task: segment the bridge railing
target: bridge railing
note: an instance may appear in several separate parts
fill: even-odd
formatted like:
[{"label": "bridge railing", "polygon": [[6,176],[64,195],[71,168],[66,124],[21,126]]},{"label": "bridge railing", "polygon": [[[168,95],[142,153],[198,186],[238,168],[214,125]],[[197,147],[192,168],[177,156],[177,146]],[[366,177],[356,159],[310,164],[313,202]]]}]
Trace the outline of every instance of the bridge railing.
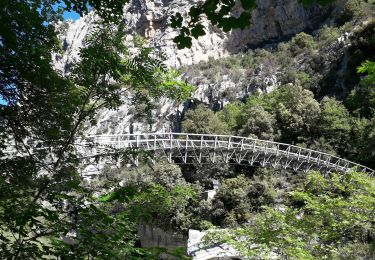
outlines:
[{"label": "bridge railing", "polygon": [[107,135],[101,135],[87,136],[84,140],[88,144],[105,147],[110,147],[119,149],[126,148],[139,148],[147,150],[153,150],[190,149],[220,151],[227,150],[235,151],[238,153],[248,151],[255,153],[262,153],[262,155],[271,155],[275,158],[292,158],[295,160],[318,165],[326,165],[339,171],[347,171],[352,168],[356,168],[357,170],[374,174],[374,170],[367,167],[333,155],[326,153],[283,143],[238,136],[224,135],[198,134],[181,133],[147,133],[143,134],[129,134]]}]

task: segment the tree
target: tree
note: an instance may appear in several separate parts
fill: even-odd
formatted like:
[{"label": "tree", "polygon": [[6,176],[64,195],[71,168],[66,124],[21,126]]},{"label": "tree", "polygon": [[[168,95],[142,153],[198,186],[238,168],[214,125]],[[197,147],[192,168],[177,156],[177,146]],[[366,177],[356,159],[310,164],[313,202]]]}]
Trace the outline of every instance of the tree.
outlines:
[{"label": "tree", "polygon": [[351,136],[351,143],[352,145],[349,151],[351,153],[351,157],[355,159],[355,160],[364,164],[371,168],[375,168],[375,160],[374,162],[375,154],[375,149],[374,151],[375,143],[375,116],[369,119],[363,118],[353,118],[353,130]]},{"label": "tree", "polygon": [[218,112],[218,116],[220,120],[227,123],[232,132],[237,132],[238,128],[238,126],[242,125],[242,123],[238,121],[242,118],[240,116],[243,109],[243,103],[239,102],[232,102],[234,103],[227,104],[222,110]]},{"label": "tree", "polygon": [[[126,91],[133,91],[136,95],[145,94],[146,98],[136,102],[148,102],[150,98],[165,96],[176,99],[184,99],[191,93],[192,87],[177,79],[177,74],[164,66],[151,49],[140,46],[138,54],[133,56],[128,53],[125,45],[123,28],[114,25],[122,15],[122,7],[125,1],[103,1],[63,1],[67,7],[56,10],[52,7],[60,1],[1,1],[0,27],[0,95],[7,103],[0,107],[1,172],[0,177],[0,236],[1,258],[17,259],[22,257],[43,259],[48,256],[61,256],[115,258],[123,259],[136,252],[132,247],[134,240],[131,222],[121,214],[113,214],[110,207],[102,207],[95,198],[92,190],[82,185],[77,167],[79,160],[75,152],[74,142],[79,135],[83,122],[91,120],[100,108],[117,108],[123,101],[121,95]],[[61,75],[52,68],[51,53],[60,50],[54,26],[62,10],[75,10],[81,14],[89,11],[88,6],[92,6],[102,18],[98,22],[94,31],[86,40],[86,46],[81,50],[79,63],[75,64],[68,75]],[[71,232],[75,233],[70,244],[61,241],[61,237],[65,237]],[[4,148],[12,150],[13,154],[9,154]],[[110,239],[111,243],[104,243]]]},{"label": "tree", "polygon": [[182,123],[182,131],[188,133],[214,134],[227,134],[229,130],[227,125],[219,119],[217,115],[211,110],[202,106],[198,106],[195,110],[190,110],[186,113],[184,121]]},{"label": "tree", "polygon": [[[252,130],[260,131],[259,127],[263,127],[263,130],[269,129],[267,135],[270,137],[276,138],[280,141],[290,143],[299,141],[305,136],[309,134],[316,124],[319,117],[320,111],[319,103],[315,100],[312,92],[308,90],[304,89],[300,86],[292,85],[284,85],[270,93],[262,95],[253,95],[246,101],[244,113],[242,113],[239,122],[247,122],[248,111],[254,110],[254,108],[258,107],[258,114],[262,113],[269,123],[261,122],[256,118],[252,119],[251,123],[253,127],[257,126],[258,130],[254,129]],[[260,113],[260,107],[262,107],[264,111]],[[276,119],[276,123],[274,123],[274,118]],[[255,123],[259,121],[256,125]]]},{"label": "tree", "polygon": [[369,117],[374,114],[375,108],[375,62],[365,61],[357,69],[358,73],[364,74],[366,73],[365,77],[360,81],[360,86],[352,91],[346,103],[350,109],[359,114],[366,117]]},{"label": "tree", "polygon": [[357,69],[357,73],[365,74],[359,83],[359,85],[350,93],[349,97],[345,100],[345,104],[348,108],[356,117],[353,117],[353,132],[351,138],[353,144],[352,148],[354,156],[353,156],[356,160],[361,161],[370,167],[374,167],[374,149],[375,137],[374,133],[375,103],[375,62],[367,60],[363,62]]},{"label": "tree", "polygon": [[[321,103],[321,111],[319,119],[316,130],[319,136],[323,136],[326,141],[326,144],[328,144],[338,153],[343,155],[348,153],[351,149],[352,143],[351,136],[353,120],[349,112],[342,103],[333,98],[324,97]],[[315,139],[315,136],[311,137]]]},{"label": "tree", "polygon": [[276,109],[276,117],[278,126],[281,131],[283,141],[289,143],[297,141],[297,137],[306,135],[308,133],[313,129],[317,121],[320,111],[319,103],[315,100],[312,92],[308,90],[303,89],[299,86],[289,85],[280,88],[277,92],[270,94],[275,96],[273,98],[273,105]]},{"label": "tree", "polygon": [[245,111],[246,115],[243,116],[247,118],[246,122],[240,131],[241,136],[248,136],[266,140],[273,140],[278,138],[277,134],[278,135],[276,127],[276,120],[275,116],[267,112],[263,107],[259,106],[255,106],[250,108]]},{"label": "tree", "polygon": [[103,202],[113,202],[118,203],[122,213],[137,223],[142,221],[157,227],[163,227],[169,229],[183,229],[187,208],[193,201],[197,201],[198,197],[196,186],[186,182],[182,175],[180,168],[176,165],[163,163],[159,163],[152,167],[144,165],[133,169],[123,168],[120,174],[116,174],[116,178],[108,181],[114,183],[109,187],[115,187],[114,190],[105,195],[99,199]]},{"label": "tree", "polygon": [[228,227],[234,227],[247,222],[256,212],[261,211],[263,206],[270,205],[274,203],[276,195],[274,184],[272,177],[261,174],[252,176],[250,179],[242,174],[235,177],[226,179],[223,181],[217,192],[213,201],[213,206],[212,213],[213,223]]},{"label": "tree", "polygon": [[352,172],[342,176],[333,173],[328,179],[324,177],[318,172],[310,172],[303,184],[298,190],[289,193],[289,202],[280,208],[264,207],[262,212],[256,215],[246,224],[238,228],[223,230],[214,230],[208,234],[205,240],[207,244],[216,243],[227,243],[234,246],[237,250],[250,259],[256,257],[267,258],[271,257],[301,259],[349,259],[354,256],[359,258],[370,259],[374,257],[374,252],[372,248],[373,238],[375,230],[373,221],[375,201],[374,192],[375,187],[373,178],[363,173]]}]

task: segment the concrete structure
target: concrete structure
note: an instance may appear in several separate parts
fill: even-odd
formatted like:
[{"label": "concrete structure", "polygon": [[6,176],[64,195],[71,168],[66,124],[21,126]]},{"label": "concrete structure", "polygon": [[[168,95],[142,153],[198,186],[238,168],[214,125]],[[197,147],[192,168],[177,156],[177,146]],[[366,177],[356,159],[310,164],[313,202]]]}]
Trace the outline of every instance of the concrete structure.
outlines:
[{"label": "concrete structure", "polygon": [[207,233],[196,230],[189,230],[189,238],[187,248],[187,252],[190,257],[194,260],[214,260],[218,259],[222,260],[237,259],[244,259],[234,248],[229,245],[225,244],[221,244],[212,246],[207,246],[202,243],[203,236]]},{"label": "concrete structure", "polygon": [[151,226],[144,223],[140,223],[137,228],[137,232],[140,239],[141,245],[142,247],[147,248],[160,247],[173,250],[174,249],[180,247],[186,248],[187,243],[186,243],[188,239],[186,235],[181,234],[171,230],[164,230],[160,228]]}]

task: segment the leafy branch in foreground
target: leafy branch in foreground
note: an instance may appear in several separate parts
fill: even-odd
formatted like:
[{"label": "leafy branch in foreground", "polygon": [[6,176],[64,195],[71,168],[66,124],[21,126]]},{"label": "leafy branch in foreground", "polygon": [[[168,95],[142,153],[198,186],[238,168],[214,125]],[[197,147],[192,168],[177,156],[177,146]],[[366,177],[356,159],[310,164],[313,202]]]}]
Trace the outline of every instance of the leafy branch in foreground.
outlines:
[{"label": "leafy branch in foreground", "polygon": [[[8,103],[0,107],[1,123],[1,143],[12,147],[14,155],[9,157],[5,152],[0,159],[1,172],[0,177],[0,234],[0,257],[14,259],[22,257],[43,259],[52,256],[61,256],[114,258],[122,259],[130,254],[137,253],[132,247],[134,243],[133,224],[127,218],[113,212],[109,206],[102,208],[93,197],[93,190],[83,187],[77,168],[79,161],[75,152],[74,142],[77,137],[84,122],[93,118],[101,108],[114,109],[123,103],[123,95],[126,91],[139,92],[148,91],[152,98],[168,97],[177,98],[187,98],[192,90],[190,86],[176,78],[178,75],[162,65],[151,49],[139,48],[140,57],[138,62],[131,62],[137,58],[129,55],[124,39],[123,29],[105,21],[98,23],[93,33],[87,38],[86,45],[81,51],[79,63],[74,65],[68,76],[59,75],[51,66],[50,52],[57,43],[52,40],[50,49],[42,49],[45,43],[37,37],[44,37],[48,38],[54,36],[52,31],[34,38],[19,39],[20,49],[16,51],[2,52],[1,77],[1,94]],[[71,238],[64,239],[69,233],[75,234]],[[38,50],[36,56],[27,56]],[[7,42],[0,47],[7,48]],[[129,62],[134,65],[129,69]],[[111,243],[104,243],[111,239]]]}]

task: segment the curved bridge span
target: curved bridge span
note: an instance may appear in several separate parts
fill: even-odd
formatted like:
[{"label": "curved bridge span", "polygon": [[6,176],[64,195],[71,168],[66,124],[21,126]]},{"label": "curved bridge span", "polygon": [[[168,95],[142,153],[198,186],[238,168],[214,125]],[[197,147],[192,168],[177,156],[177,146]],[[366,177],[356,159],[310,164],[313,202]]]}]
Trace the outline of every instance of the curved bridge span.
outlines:
[{"label": "curved bridge span", "polygon": [[[291,169],[295,171],[303,171],[316,170],[324,172],[340,172],[345,173],[353,169],[374,175],[375,170],[369,168],[364,166],[329,154],[292,145],[270,141],[256,139],[237,136],[201,134],[179,133],[146,133],[141,134],[101,135],[88,136],[83,140],[79,142],[80,145],[93,147],[92,151],[94,155],[102,153],[103,151],[120,150],[125,149],[150,151],[152,154],[152,160],[155,164],[155,157],[163,157],[167,159],[169,163],[176,162],[174,163],[186,164],[194,162],[201,163],[215,163],[220,162],[278,168]],[[138,156],[133,157],[135,165],[138,165]]]}]

